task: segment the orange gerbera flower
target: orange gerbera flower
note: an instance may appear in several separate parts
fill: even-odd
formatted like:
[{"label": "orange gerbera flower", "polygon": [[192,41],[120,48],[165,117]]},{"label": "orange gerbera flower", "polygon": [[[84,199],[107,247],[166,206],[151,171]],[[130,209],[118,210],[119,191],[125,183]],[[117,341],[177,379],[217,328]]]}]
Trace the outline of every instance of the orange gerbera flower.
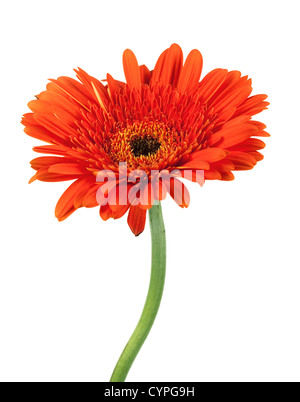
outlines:
[{"label": "orange gerbera flower", "polygon": [[[168,192],[180,206],[187,207],[189,203],[188,192],[177,178],[182,171],[194,172],[190,179],[196,181],[195,170],[204,170],[204,179],[233,180],[233,170],[249,170],[264,157],[259,151],[266,145],[256,137],[270,136],[264,130],[266,126],[260,122],[252,120],[252,116],[267,108],[266,95],[257,95],[250,97],[252,91],[251,80],[237,71],[229,71],[225,69],[214,69],[199,82],[202,69],[202,56],[198,50],[192,50],[183,64],[182,49],[175,43],[160,55],[152,72],[144,65],[139,66],[136,58],[131,50],[124,50],[123,61],[126,83],[116,80],[108,73],[105,85],[79,68],[75,70],[79,81],[66,77],[60,77],[47,85],[47,90],[38,95],[36,100],[28,102],[32,113],[25,114],[22,121],[26,134],[50,144],[34,147],[34,151],[50,155],[39,157],[31,161],[32,168],[37,171],[31,180],[52,181],[75,180],[62,195],[56,206],[56,217],[62,222],[78,208],[100,206],[101,219],[120,218],[129,210],[128,223],[134,234],[138,235],[144,229],[147,209],[151,208],[154,199],[163,200]],[[147,185],[140,187],[139,203],[127,197],[125,202],[120,203],[120,188],[125,179],[120,176],[120,162],[126,163],[127,179],[133,171],[144,171],[148,180]],[[95,179],[102,171],[112,171],[117,179],[113,185],[117,194],[116,202],[107,202],[107,182]],[[162,183],[161,179],[154,181],[153,173],[170,172],[177,168],[169,186]],[[128,180],[127,196],[134,185],[132,181]],[[98,190],[105,186],[103,197],[97,196]],[[178,196],[178,187],[182,190]]]}]

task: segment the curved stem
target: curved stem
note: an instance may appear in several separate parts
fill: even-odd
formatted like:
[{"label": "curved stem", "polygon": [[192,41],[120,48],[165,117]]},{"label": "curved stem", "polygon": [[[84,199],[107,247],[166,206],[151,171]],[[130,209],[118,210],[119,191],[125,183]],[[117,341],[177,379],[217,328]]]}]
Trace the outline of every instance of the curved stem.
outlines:
[{"label": "curved stem", "polygon": [[153,205],[149,212],[152,246],[152,263],[150,283],[148,293],[142,314],[136,328],[124,349],[117,363],[111,378],[110,382],[121,382],[125,381],[127,375],[137,355],[149,333],[156,317],[159,308],[164,286],[166,263],[166,243],[165,230],[160,202],[158,205]]}]

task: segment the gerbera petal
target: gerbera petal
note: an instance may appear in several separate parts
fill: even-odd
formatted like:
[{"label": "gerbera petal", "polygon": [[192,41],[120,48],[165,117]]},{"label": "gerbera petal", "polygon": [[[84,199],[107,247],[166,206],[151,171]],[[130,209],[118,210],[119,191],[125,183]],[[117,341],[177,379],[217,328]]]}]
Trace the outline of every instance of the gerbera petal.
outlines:
[{"label": "gerbera petal", "polygon": [[43,114],[49,115],[50,114],[54,115],[56,119],[63,120],[67,125],[75,127],[75,121],[77,117],[79,117],[77,114],[76,118],[73,113],[72,115],[59,106],[50,102],[44,100],[38,99],[40,100],[34,100],[28,103],[28,106],[34,113]]},{"label": "gerbera petal", "polygon": [[38,153],[51,154],[62,155],[66,155],[69,149],[70,148],[58,145],[43,145],[41,146],[33,147],[33,151],[37,152]]},{"label": "gerbera petal", "polygon": [[114,206],[110,205],[111,213],[111,217],[114,219],[118,219],[124,216],[125,214],[128,210],[130,206],[129,202],[127,205],[118,205]]},{"label": "gerbera petal", "polygon": [[182,69],[183,58],[182,49],[176,44],[172,44],[166,53],[164,60],[161,67],[159,80],[161,84],[167,85],[170,84],[176,86],[178,81],[179,76]]},{"label": "gerbera petal", "polygon": [[137,60],[135,55],[130,49],[126,49],[123,54],[123,66],[126,79],[128,86],[132,89],[140,89],[141,83],[141,79],[140,72]]},{"label": "gerbera petal", "polygon": [[39,124],[35,119],[33,113],[25,113],[22,117],[21,122],[25,127],[28,126],[39,126]]},{"label": "gerbera petal", "polygon": [[248,122],[256,127],[257,127],[258,131],[256,134],[256,136],[263,137],[270,137],[270,134],[264,130],[266,127],[266,125],[262,123],[257,121],[252,120]]},{"label": "gerbera petal", "polygon": [[151,82],[149,83],[154,84],[157,82],[159,82],[160,78],[163,68],[166,57],[169,50],[170,49],[166,49],[159,57],[155,65],[152,75]]},{"label": "gerbera petal", "polygon": [[50,173],[54,173],[76,175],[84,175],[88,173],[88,172],[85,166],[80,164],[81,163],[58,163],[49,167],[49,171]]},{"label": "gerbera petal", "polygon": [[[225,96],[222,94],[218,97],[212,105],[214,108],[215,113],[219,114],[221,111],[223,115],[224,114],[226,110],[226,108],[230,107],[231,108],[236,108],[246,100],[252,91],[252,87],[247,87],[238,88],[231,92]],[[218,117],[222,120],[224,119],[220,117]]]},{"label": "gerbera petal", "polygon": [[102,220],[106,221],[110,218],[112,218],[112,212],[110,208],[109,204],[104,204],[106,205],[101,205],[100,210],[100,215],[102,219]]},{"label": "gerbera petal", "polygon": [[235,166],[233,163],[226,159],[224,159],[222,160],[211,164],[211,170],[216,170],[220,172],[221,173],[229,171],[234,170]]},{"label": "gerbera petal", "polygon": [[190,155],[189,159],[181,166],[180,165],[179,169],[190,169],[190,168],[202,170],[209,170],[210,168],[210,164],[217,161],[224,159],[228,154],[229,152],[221,148],[215,148],[211,147],[213,148],[209,148],[202,150],[198,151]]},{"label": "gerbera petal", "polygon": [[97,201],[97,192],[100,186],[98,183],[97,185],[93,185],[86,193],[82,202],[84,206],[88,208],[95,207],[100,204]]},{"label": "gerbera petal", "polygon": [[233,173],[231,171],[227,171],[225,172],[221,172],[221,179],[219,180],[226,181],[230,181],[235,179],[233,178],[235,178]]},{"label": "gerbera petal", "polygon": [[30,162],[33,169],[37,170],[44,167],[48,167],[53,164],[57,164],[63,162],[67,163],[72,162],[74,162],[74,160],[72,159],[63,158],[58,156],[41,156],[43,157],[38,157],[34,159]]},{"label": "gerbera petal", "polygon": [[189,54],[185,62],[179,78],[178,84],[177,86],[179,91],[183,93],[183,92],[193,89],[199,81],[201,75],[203,63],[203,59],[201,54],[198,50],[194,49]]},{"label": "gerbera petal", "polygon": [[228,73],[228,70],[224,69],[216,69],[214,70],[213,70],[204,77],[199,84],[199,88],[197,93],[199,97],[204,101],[202,102],[208,102],[222,84],[224,81]]},{"label": "gerbera petal", "polygon": [[51,105],[57,106],[61,109],[62,109],[70,115],[72,115],[74,120],[76,119],[80,119],[81,115],[81,114],[78,108],[74,108],[74,106],[71,101],[61,94],[61,93],[50,90],[46,90],[46,91],[41,92],[37,97],[38,100],[47,102],[49,104],[53,104]]},{"label": "gerbera petal", "polygon": [[[96,191],[99,186],[95,185],[95,177],[91,175],[85,179],[85,183],[83,187],[82,186],[82,191],[78,192],[74,198],[74,208],[77,209],[83,207],[94,207],[98,205],[96,198]],[[91,190],[95,191],[94,192],[94,197],[95,197],[92,201],[91,196]],[[86,196],[89,194],[89,197]]]},{"label": "gerbera petal", "polygon": [[260,161],[264,159],[264,157],[260,152],[256,151],[252,151],[248,153],[250,155],[255,158],[256,161]]},{"label": "gerbera petal", "polygon": [[250,138],[237,145],[230,148],[228,149],[233,150],[246,152],[259,150],[264,148],[265,147],[265,143],[262,141],[258,139],[254,138]]},{"label": "gerbera petal", "polygon": [[55,134],[43,127],[38,125],[34,126],[27,126],[24,128],[24,132],[28,135],[39,140],[50,143],[51,144],[61,144],[65,145],[68,144],[68,141],[63,139],[59,136]]},{"label": "gerbera petal", "polygon": [[212,105],[218,103],[219,103],[220,99],[222,99],[233,93],[237,88],[241,89],[245,87],[246,87],[250,88],[250,92],[251,94],[251,80],[248,80],[248,77],[241,77],[241,72],[235,70],[233,71],[229,71],[225,79],[222,84],[214,94],[211,98],[209,104]]},{"label": "gerbera petal", "polygon": [[147,210],[142,209],[138,206],[134,206],[132,205],[129,210],[128,219],[127,218],[128,224],[129,226],[134,235],[137,236],[142,233],[145,227],[146,217]]},{"label": "gerbera petal", "polygon": [[149,83],[151,79],[151,75],[152,75],[150,71],[149,70],[146,65],[140,65],[139,67],[140,73],[141,83],[145,84],[149,84]]},{"label": "gerbera petal", "polygon": [[176,168],[181,170],[184,169],[194,169],[203,170],[207,170],[210,168],[210,164],[208,162],[200,160],[195,159],[187,162],[182,165]]},{"label": "gerbera petal", "polygon": [[74,70],[75,71],[77,76],[86,88],[88,92],[88,94],[91,100],[96,102],[105,110],[107,110],[107,106],[109,102],[109,98],[108,95],[107,90],[103,84],[97,79],[93,77],[86,73],[83,69],[79,68]]},{"label": "gerbera petal", "polygon": [[36,180],[47,182],[54,182],[67,181],[77,179],[78,175],[69,175],[52,173],[48,172],[48,166],[47,168],[43,168],[39,169],[33,177],[29,180],[29,184],[30,184]]},{"label": "gerbera petal", "polygon": [[166,186],[168,191],[170,195],[179,206],[183,208],[187,208],[189,205],[190,201],[190,197],[189,192],[187,188],[184,184],[184,183],[174,177],[171,177],[169,182]]},{"label": "gerbera petal", "polygon": [[59,137],[63,140],[68,141],[71,136],[76,136],[77,132],[75,128],[72,128],[61,119],[59,119],[55,116],[50,115],[46,114],[35,113],[34,116],[36,120],[40,125],[44,127],[52,133]]},{"label": "gerbera petal", "polygon": [[67,77],[62,76],[57,79],[58,80],[50,79],[51,82],[59,88],[67,95],[72,99],[75,101],[84,108],[88,110],[89,110],[89,101],[92,101],[92,99],[86,87],[77,81],[69,77]]},{"label": "gerbera petal", "polygon": [[114,80],[112,76],[109,74],[107,74],[107,80],[110,96],[113,101],[115,101],[115,92],[122,88],[119,83],[118,81]]},{"label": "gerbera petal", "polygon": [[264,101],[267,97],[267,95],[255,95],[245,100],[237,109],[235,113],[234,117],[242,115],[248,115],[252,116],[266,109],[269,104],[269,102]]},{"label": "gerbera petal", "polygon": [[194,159],[198,159],[204,161],[210,162],[210,163],[218,161],[225,158],[227,156],[228,152],[221,148],[217,148],[211,147],[213,148],[207,148],[194,153],[191,155],[191,159],[196,160]]},{"label": "gerbera petal", "polygon": [[217,170],[207,170],[209,171],[205,171],[204,174],[205,179],[210,180],[221,180],[222,178],[222,174]]},{"label": "gerbera petal", "polygon": [[74,212],[75,208],[74,207],[74,201],[76,197],[81,195],[81,193],[85,193],[88,191],[91,181],[91,177],[86,177],[84,178],[80,178],[73,182],[62,195],[59,200],[56,206],[55,213],[56,216],[59,221],[62,221],[68,217],[70,213]]},{"label": "gerbera petal", "polygon": [[255,166],[256,162],[256,160],[253,156],[248,153],[243,152],[239,151],[231,151],[229,156],[226,158],[235,165],[235,170],[247,170],[251,169]]},{"label": "gerbera petal", "polygon": [[226,125],[225,123],[224,128],[222,128],[217,134],[222,136],[223,140],[221,144],[222,148],[228,148],[240,143],[246,140],[252,136],[255,136],[257,132],[257,128],[254,126],[250,124],[246,123],[240,125],[238,124]]}]

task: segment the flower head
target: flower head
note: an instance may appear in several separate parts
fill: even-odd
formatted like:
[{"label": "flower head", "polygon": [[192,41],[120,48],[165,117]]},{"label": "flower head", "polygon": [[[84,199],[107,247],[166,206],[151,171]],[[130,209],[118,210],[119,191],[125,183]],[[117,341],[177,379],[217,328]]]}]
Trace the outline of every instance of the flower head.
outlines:
[{"label": "flower head", "polygon": [[259,151],[266,145],[258,137],[266,137],[265,124],[252,120],[252,116],[260,112],[268,106],[267,95],[250,96],[252,91],[251,80],[237,71],[229,71],[225,69],[214,69],[199,82],[202,69],[202,56],[198,50],[191,50],[184,63],[181,48],[175,43],[161,54],[153,70],[149,70],[145,65],[139,65],[133,52],[128,49],[122,54],[126,82],[117,81],[108,73],[104,84],[81,69],[75,70],[78,80],[67,77],[61,77],[48,83],[46,90],[38,95],[36,100],[29,102],[30,113],[24,114],[22,122],[28,135],[48,143],[34,148],[35,152],[47,154],[30,161],[36,173],[30,181],[60,181],[75,180],[62,195],[56,206],[56,217],[62,222],[78,208],[100,206],[101,219],[120,218],[128,211],[128,224],[136,236],[143,231],[147,212],[155,200],[163,200],[168,192],[181,207],[187,207],[189,203],[189,194],[180,179],[184,172],[191,173],[185,177],[198,182],[197,172],[202,171],[205,180],[231,180],[235,177],[231,171],[252,169],[263,157]]}]

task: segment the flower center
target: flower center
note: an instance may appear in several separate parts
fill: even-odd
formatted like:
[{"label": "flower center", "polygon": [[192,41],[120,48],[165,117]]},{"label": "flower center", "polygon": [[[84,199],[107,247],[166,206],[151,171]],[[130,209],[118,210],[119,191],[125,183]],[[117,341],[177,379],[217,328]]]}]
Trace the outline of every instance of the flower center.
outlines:
[{"label": "flower center", "polygon": [[130,144],[132,151],[133,155],[136,157],[152,155],[156,154],[161,145],[157,138],[155,138],[148,134],[149,135],[147,135],[143,137],[136,136],[131,139]]},{"label": "flower center", "polygon": [[184,132],[178,132],[175,127],[169,126],[164,122],[150,120],[146,119],[139,121],[129,124],[124,127],[122,125],[115,127],[115,132],[110,134],[104,143],[104,146],[111,159],[114,163],[127,162],[128,172],[137,169],[141,169],[148,173],[152,170],[163,169],[171,164],[173,159],[176,158],[178,153],[182,151],[182,141],[184,136]]}]

